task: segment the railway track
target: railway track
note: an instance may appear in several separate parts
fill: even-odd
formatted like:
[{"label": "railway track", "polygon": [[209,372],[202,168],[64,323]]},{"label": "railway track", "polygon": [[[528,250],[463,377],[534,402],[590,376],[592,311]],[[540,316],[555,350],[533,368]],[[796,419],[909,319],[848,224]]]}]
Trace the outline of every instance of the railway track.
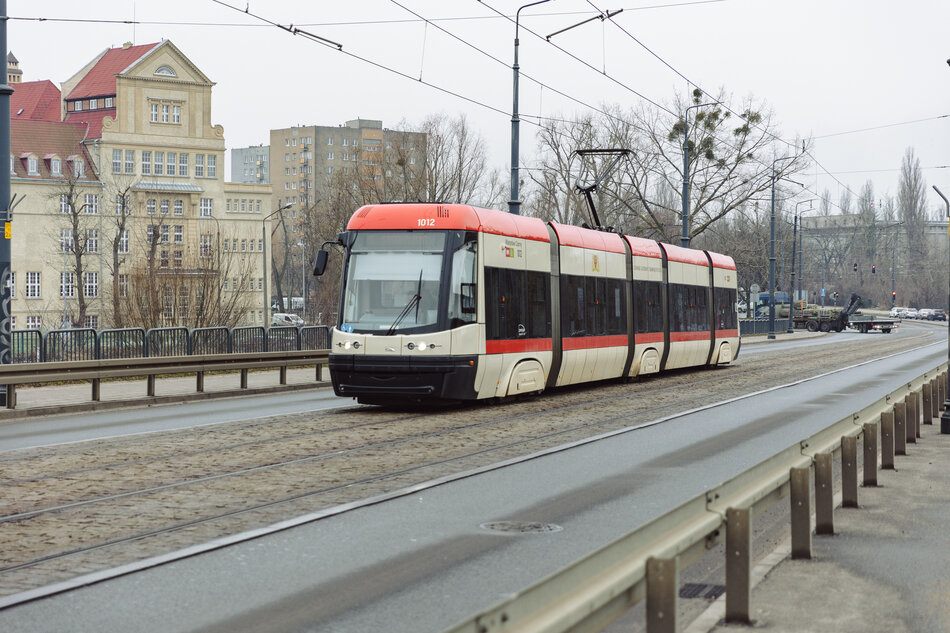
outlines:
[{"label": "railway track", "polygon": [[677,372],[631,384],[614,383],[560,390],[540,398],[460,408],[392,411],[351,406],[323,413],[290,415],[252,421],[0,454],[0,484],[5,492],[0,503],[0,597],[268,525],[286,519],[387,493],[428,480],[455,474],[766,388],[790,382],[921,345],[931,334],[917,336],[887,337],[868,345],[866,340],[808,348],[805,362],[790,365],[767,353],[743,358],[733,367]]}]

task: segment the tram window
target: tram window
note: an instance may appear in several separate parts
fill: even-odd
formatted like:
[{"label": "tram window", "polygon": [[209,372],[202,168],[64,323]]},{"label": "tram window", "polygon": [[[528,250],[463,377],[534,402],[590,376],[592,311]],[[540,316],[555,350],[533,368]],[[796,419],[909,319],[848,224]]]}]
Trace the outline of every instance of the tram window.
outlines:
[{"label": "tram window", "polygon": [[549,275],[543,272],[521,271],[499,268],[485,267],[486,290],[486,337],[490,340],[526,338],[546,338],[551,336],[550,293]]},{"label": "tram window", "polygon": [[658,332],[663,330],[663,317],[661,299],[661,286],[659,282],[651,281],[634,281],[634,309],[636,320],[636,333]]},{"label": "tram window", "polygon": [[714,288],[714,295],[716,306],[716,329],[737,329],[737,317],[735,309],[736,299],[736,289]]},{"label": "tram window", "polygon": [[700,286],[694,286],[679,284],[670,284],[669,288],[670,300],[670,330],[678,332],[709,331],[709,324],[707,293],[707,288]]},{"label": "tram window", "polygon": [[476,295],[477,262],[476,253],[477,238],[473,235],[471,239],[462,244],[452,255],[448,313],[449,319],[449,327],[453,328],[476,321],[477,312]]},{"label": "tram window", "polygon": [[605,311],[606,323],[605,334],[622,334],[626,332],[626,311],[625,284],[623,280],[615,279],[608,279],[606,282],[606,298]]},{"label": "tram window", "polygon": [[584,277],[569,275],[560,276],[561,284],[561,324],[563,336],[568,337],[589,335],[589,323],[586,318],[586,286]]}]

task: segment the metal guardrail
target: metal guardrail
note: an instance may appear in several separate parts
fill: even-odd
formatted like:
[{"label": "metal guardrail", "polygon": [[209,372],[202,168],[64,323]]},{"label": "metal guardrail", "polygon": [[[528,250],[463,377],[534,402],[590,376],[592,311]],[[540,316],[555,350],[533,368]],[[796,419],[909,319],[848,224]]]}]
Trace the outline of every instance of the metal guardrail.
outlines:
[{"label": "metal guardrail", "polygon": [[791,498],[791,558],[811,558],[811,475],[814,471],[816,534],[833,534],[833,460],[840,455],[843,507],[857,507],[858,483],[857,439],[863,439],[863,483],[877,486],[879,426],[881,468],[894,468],[894,454],[905,454],[906,444],[916,442],[922,419],[925,424],[940,416],[940,405],[946,398],[947,362],[888,395],[682,505],[508,599],[450,629],[448,633],[559,633],[600,630],[645,598],[647,633],[675,633],[678,567],[690,564],[719,542],[726,540],[726,622],[749,623],[751,611],[751,518],[789,494]]},{"label": "metal guardrail", "polygon": [[242,390],[248,388],[248,370],[253,369],[280,369],[280,385],[287,385],[287,367],[315,366],[315,381],[322,382],[323,366],[329,362],[328,349],[198,355],[171,357],[154,357],[123,359],[107,359],[0,365],[0,385],[5,385],[7,390],[7,409],[14,409],[16,405],[16,386],[20,385],[82,380],[91,380],[91,401],[100,401],[101,380],[111,378],[148,377],[147,396],[155,397],[155,378],[160,375],[191,373],[196,375],[196,392],[204,392],[204,372],[215,371],[240,371],[240,386]]},{"label": "metal guardrail", "polygon": [[[756,334],[767,334],[769,331],[769,322],[768,318],[760,318],[756,319],[739,319],[739,332],[741,336]],[[783,319],[775,318],[775,333],[783,333],[787,331],[789,327],[789,319]]]},{"label": "metal guardrail", "polygon": [[13,363],[29,363],[177,356],[256,352],[329,349],[329,327],[324,325],[296,327],[283,326],[267,328],[254,326],[229,329],[222,327],[188,329],[183,327],[150,329],[136,328],[97,330],[84,328],[43,331],[37,330],[16,330],[11,333]]}]

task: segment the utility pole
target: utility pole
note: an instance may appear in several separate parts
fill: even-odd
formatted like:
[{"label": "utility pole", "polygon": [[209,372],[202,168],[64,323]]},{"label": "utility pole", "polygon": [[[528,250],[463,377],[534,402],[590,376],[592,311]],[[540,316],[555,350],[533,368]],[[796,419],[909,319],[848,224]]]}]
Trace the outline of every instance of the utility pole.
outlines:
[{"label": "utility pole", "polygon": [[[0,238],[0,364],[8,364],[12,363],[11,348],[11,299],[10,295],[11,255],[11,237],[12,219],[10,206],[11,200],[11,187],[9,169],[0,169],[0,214],[3,220],[3,234]],[[7,84],[6,57],[8,53],[7,30],[8,18],[6,0],[0,0],[0,51],[2,51],[4,67],[3,80],[0,86],[0,151],[2,156],[9,156],[11,143],[10,120],[10,99],[14,89]],[[7,389],[3,385],[0,394],[0,405],[7,406]]]},{"label": "utility pole", "polygon": [[716,103],[705,103],[687,107],[684,116],[683,166],[682,205],[682,224],[681,247],[688,248],[690,243],[689,230],[689,167],[688,144],[688,116],[691,109],[713,105]]}]

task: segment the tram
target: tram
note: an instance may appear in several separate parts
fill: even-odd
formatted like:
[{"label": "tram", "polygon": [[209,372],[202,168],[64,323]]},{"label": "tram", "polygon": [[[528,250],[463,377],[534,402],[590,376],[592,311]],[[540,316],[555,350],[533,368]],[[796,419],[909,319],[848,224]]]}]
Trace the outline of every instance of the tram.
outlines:
[{"label": "tram", "polygon": [[370,404],[477,400],[538,393],[559,386],[652,374],[676,368],[730,364],[739,354],[736,268],[733,259],[725,255],[459,204],[404,203],[371,205],[357,209],[339,239],[345,250],[339,321],[332,329],[329,369],[335,394]]}]

